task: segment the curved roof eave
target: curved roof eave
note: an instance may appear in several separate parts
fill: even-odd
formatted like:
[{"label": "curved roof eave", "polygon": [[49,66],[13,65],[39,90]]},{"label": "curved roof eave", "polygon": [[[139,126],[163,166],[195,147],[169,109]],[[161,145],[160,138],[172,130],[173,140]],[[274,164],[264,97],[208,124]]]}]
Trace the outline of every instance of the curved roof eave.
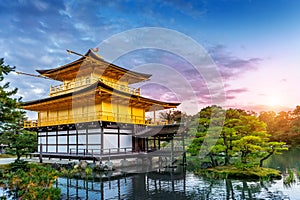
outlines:
[{"label": "curved roof eave", "polygon": [[55,72],[66,68],[75,64],[83,61],[86,57],[90,57],[98,61],[102,62],[119,70],[124,72],[129,73],[133,75],[141,76],[146,80],[148,79],[153,75],[149,74],[148,74],[137,72],[132,71],[118,66],[114,64],[108,62],[96,55],[89,49],[86,54],[85,54],[80,58],[72,62],[62,66],[55,68],[51,69],[39,70],[35,70],[39,73],[46,76],[47,74]]},{"label": "curved roof eave", "polygon": [[91,90],[96,88],[100,86],[100,87],[104,88],[113,93],[115,92],[124,96],[133,97],[137,99],[138,99],[150,102],[154,104],[166,105],[174,107],[175,106],[176,107],[180,105],[180,103],[176,102],[165,102],[152,99],[151,99],[137,95],[124,92],[113,88],[107,85],[100,81],[95,82],[95,83],[80,90],[64,94],[56,96],[46,98],[32,101],[25,102],[24,101],[23,106],[28,106],[40,103],[42,103],[67,97],[74,95],[81,94],[85,92],[91,91]]}]

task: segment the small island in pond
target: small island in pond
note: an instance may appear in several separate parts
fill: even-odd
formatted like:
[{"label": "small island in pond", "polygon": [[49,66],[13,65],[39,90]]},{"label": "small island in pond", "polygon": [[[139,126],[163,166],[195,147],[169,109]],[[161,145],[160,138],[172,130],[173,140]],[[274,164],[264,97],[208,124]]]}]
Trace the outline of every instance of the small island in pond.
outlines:
[{"label": "small island in pond", "polygon": [[218,106],[210,106],[203,109],[191,119],[190,123],[189,134],[191,142],[187,149],[190,156],[188,157],[189,163],[194,170],[196,174],[206,175],[214,177],[255,179],[260,178],[281,178],[281,172],[274,169],[264,168],[264,162],[274,154],[279,154],[283,151],[288,149],[286,142],[279,140],[268,132],[268,124],[263,121],[266,120],[265,113],[257,117],[256,113],[247,111],[240,109],[229,109],[225,110]]}]

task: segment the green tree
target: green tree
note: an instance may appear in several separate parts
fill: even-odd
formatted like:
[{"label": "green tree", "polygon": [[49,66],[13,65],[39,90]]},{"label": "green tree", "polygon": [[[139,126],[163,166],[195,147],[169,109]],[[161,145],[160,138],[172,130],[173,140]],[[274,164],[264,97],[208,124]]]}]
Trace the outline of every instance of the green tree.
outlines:
[{"label": "green tree", "polygon": [[291,119],[292,119],[289,112],[282,111],[278,113],[275,118],[275,123],[276,131],[273,135],[273,138],[277,141],[284,141],[290,143],[289,139],[289,135],[291,127]]},{"label": "green tree", "polygon": [[259,155],[261,158],[259,162],[260,162],[259,166],[262,167],[263,167],[263,162],[270,157],[275,154],[281,154],[281,152],[288,149],[285,144],[285,142],[268,142],[263,146],[264,150],[265,151],[261,151],[260,155]]},{"label": "green tree", "polygon": [[270,139],[273,141],[282,142],[286,142],[287,144],[296,145],[300,143],[300,106],[296,106],[296,108],[292,111],[287,112],[283,111],[282,111],[277,114],[273,111],[263,112],[260,113],[259,119],[267,124],[267,132],[271,135]]},{"label": "green tree", "polygon": [[262,111],[259,116],[259,120],[266,123],[267,126],[266,129],[269,134],[274,135],[274,133],[275,133],[277,129],[275,125],[275,121],[276,113],[273,111]]},{"label": "green tree", "polygon": [[226,118],[220,138],[221,137],[222,138],[225,151],[224,150],[225,156],[225,165],[228,165],[230,162],[230,158],[234,155],[233,148],[233,141],[237,139],[237,132],[236,127],[238,127],[240,123],[240,117],[242,116],[246,116],[249,114],[243,110],[239,109],[233,109],[231,108],[226,111]]},{"label": "green tree", "polygon": [[226,110],[226,117],[225,121],[220,120],[225,111],[221,107],[213,106],[211,107],[207,107],[201,110],[197,116],[193,118],[192,124],[197,123],[199,124],[197,129],[190,129],[190,134],[194,134],[194,138],[187,151],[194,155],[198,155],[200,151],[205,156],[210,159],[212,166],[216,166],[219,164],[218,160],[223,159],[224,165],[228,165],[231,164],[231,158],[235,157],[240,159],[241,163],[246,164],[254,164],[260,162],[263,166],[263,161],[267,159],[272,155],[286,149],[282,146],[286,143],[275,142],[270,140],[270,136],[266,130],[266,124],[258,119],[255,113],[246,111],[239,109],[230,109]]},{"label": "green tree", "polygon": [[14,71],[16,67],[10,67],[9,65],[5,65],[3,59],[0,59],[0,130],[1,134],[0,139],[0,143],[6,145],[7,147],[6,149],[8,153],[12,154],[17,156],[17,160],[19,160],[21,156],[26,153],[35,151],[37,146],[37,138],[34,133],[31,133],[23,129],[23,123],[25,115],[25,112],[21,110],[21,98],[14,98],[17,92],[17,88],[10,89],[10,82],[4,82],[5,76]]},{"label": "green tree", "polygon": [[160,117],[159,115],[160,119],[161,119],[168,122],[170,124],[177,123],[181,123],[189,121],[190,117],[191,116],[189,116],[185,113],[181,111],[177,110],[167,110],[169,111],[160,112]]},{"label": "green tree", "polygon": [[61,189],[53,187],[54,184],[57,180],[59,172],[53,169],[49,166],[40,166],[36,164],[27,164],[27,167],[24,169],[20,169],[15,172],[8,174],[8,186],[11,191],[13,191],[18,199],[30,199],[34,200],[47,199],[51,200],[60,199]]},{"label": "green tree", "polygon": [[3,137],[8,143],[9,141],[8,146],[6,149],[6,153],[17,156],[17,161],[19,161],[22,156],[28,153],[29,153],[33,152],[37,150],[37,138],[36,133],[30,132],[25,130],[21,130],[21,132],[14,134],[5,134]]},{"label": "green tree", "polygon": [[200,152],[200,156],[209,158],[213,167],[218,165],[218,158],[223,151],[224,153],[224,148],[220,139],[219,135],[222,129],[224,121],[225,111],[221,107],[213,105],[202,109],[198,114],[194,116],[192,121],[190,127],[192,127],[189,134],[194,134],[194,138],[189,146],[187,151],[194,156],[198,156]]},{"label": "green tree", "polygon": [[10,73],[11,72],[15,70],[15,67],[10,67],[9,65],[5,65],[4,63],[4,59],[2,57],[0,60],[0,131],[2,132],[8,130],[17,126],[19,122],[23,119],[24,114],[25,113],[20,110],[21,102],[20,103],[21,98],[16,98],[12,97],[17,94],[17,88],[10,90],[10,83],[8,82],[4,82],[4,77]]},{"label": "green tree", "polygon": [[235,141],[233,142],[235,151],[240,153],[241,158],[241,162],[245,164],[250,160],[254,160],[257,156],[258,153],[263,150],[262,146],[269,138],[269,136],[266,131],[266,126],[264,122],[259,121],[259,120],[256,116],[252,116],[251,115],[247,116],[241,116],[240,119],[239,125],[236,126],[235,129],[237,132],[237,137]]}]

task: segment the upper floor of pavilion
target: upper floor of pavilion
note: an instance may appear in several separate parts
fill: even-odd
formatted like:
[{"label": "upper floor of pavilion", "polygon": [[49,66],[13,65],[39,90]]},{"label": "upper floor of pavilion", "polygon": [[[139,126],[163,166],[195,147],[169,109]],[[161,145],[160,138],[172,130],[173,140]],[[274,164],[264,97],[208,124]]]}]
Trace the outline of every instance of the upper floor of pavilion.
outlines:
[{"label": "upper floor of pavilion", "polygon": [[55,96],[64,94],[76,91],[93,84],[99,81],[105,84],[110,86],[115,89],[120,90],[127,93],[133,94],[140,95],[140,88],[133,88],[128,85],[136,83],[149,80],[152,75],[137,72],[126,69],[113,64],[106,61],[96,52],[90,49],[85,55],[82,55],[68,50],[68,52],[74,53],[81,56],[80,58],[72,62],[62,66],[56,68],[43,70],[36,70],[41,76],[58,81],[62,82],[60,85],[50,86],[50,96]]}]

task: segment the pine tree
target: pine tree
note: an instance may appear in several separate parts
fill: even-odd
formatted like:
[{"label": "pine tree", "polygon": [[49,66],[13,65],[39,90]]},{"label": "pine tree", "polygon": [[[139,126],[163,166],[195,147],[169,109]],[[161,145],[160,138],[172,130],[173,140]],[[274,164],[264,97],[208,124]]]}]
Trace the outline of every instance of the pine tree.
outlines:
[{"label": "pine tree", "polygon": [[12,67],[4,64],[4,60],[3,57],[0,61],[0,134],[1,132],[0,140],[0,144],[7,146],[6,151],[10,154],[16,155],[19,161],[20,157],[26,153],[34,151],[37,146],[36,138],[35,134],[30,132],[23,129],[23,123],[25,115],[25,112],[21,110],[21,98],[14,97],[17,93],[17,88],[10,89],[10,83],[4,81],[5,76],[14,71],[16,67]]},{"label": "pine tree", "polygon": [[17,88],[10,90],[10,83],[8,82],[4,82],[4,76],[15,70],[15,67],[10,67],[9,65],[5,65],[4,62],[4,58],[0,59],[0,132],[4,132],[12,128],[17,125],[22,120],[24,116],[24,111],[23,113],[20,109],[20,98],[18,99],[13,97],[17,92]]}]

